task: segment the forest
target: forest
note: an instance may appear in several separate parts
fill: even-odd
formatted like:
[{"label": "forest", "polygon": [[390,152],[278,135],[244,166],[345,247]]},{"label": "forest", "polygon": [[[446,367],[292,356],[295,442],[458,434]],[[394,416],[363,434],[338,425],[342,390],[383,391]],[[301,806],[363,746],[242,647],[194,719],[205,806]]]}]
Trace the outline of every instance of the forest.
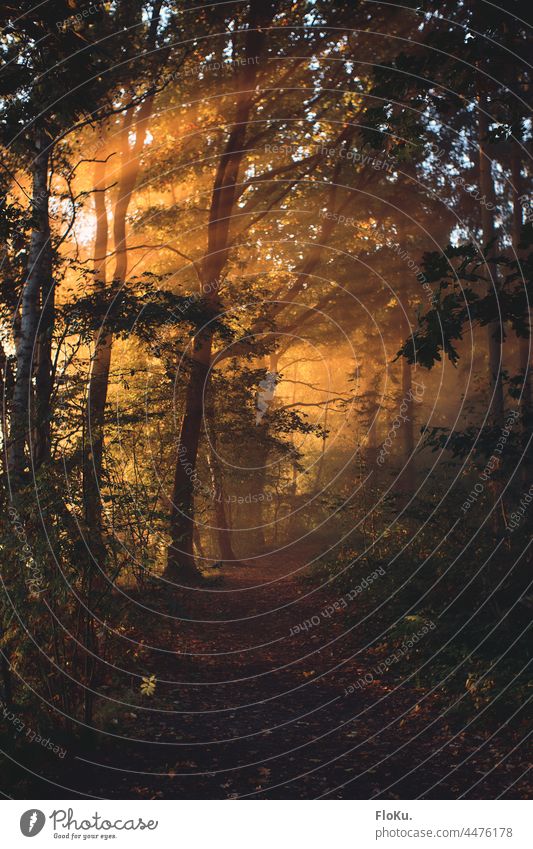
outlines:
[{"label": "forest", "polygon": [[94,0],[5,0],[0,7],[0,371],[2,391],[0,473],[0,789],[4,799],[525,799],[533,792],[530,758],[533,482],[530,299],[533,294],[533,126],[531,114],[531,6],[523,0],[401,0]]}]

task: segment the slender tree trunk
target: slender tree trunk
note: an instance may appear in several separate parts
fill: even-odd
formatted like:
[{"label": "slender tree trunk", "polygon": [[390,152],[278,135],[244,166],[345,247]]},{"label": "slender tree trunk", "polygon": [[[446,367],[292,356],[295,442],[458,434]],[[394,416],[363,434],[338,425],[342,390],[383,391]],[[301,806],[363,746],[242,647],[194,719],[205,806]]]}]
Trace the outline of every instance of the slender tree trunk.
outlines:
[{"label": "slender tree trunk", "polygon": [[[84,470],[85,510],[91,545],[97,558],[103,557],[101,491],[106,406],[112,355],[113,335],[104,325],[96,337],[88,386],[87,407],[86,444]],[[128,265],[127,240],[127,215],[140,167],[140,155],[144,144],[148,122],[153,110],[153,97],[149,97],[141,106],[135,122],[135,142],[132,150],[129,141],[133,118],[131,113],[126,114],[121,134],[121,167],[114,212],[113,237],[115,256],[115,270],[109,294],[111,298],[122,288],[126,280]],[[106,292],[106,259],[109,238],[107,213],[105,199],[106,171],[105,162],[98,162],[95,171],[95,201],[96,229],[94,255],[95,287],[101,292]]]},{"label": "slender tree trunk", "polygon": [[51,246],[50,242],[45,250],[43,276],[41,287],[41,307],[39,323],[39,331],[36,350],[35,389],[36,408],[35,423],[35,440],[34,463],[37,468],[50,459],[51,445],[51,401],[53,386],[53,373],[52,350],[53,335],[55,324],[55,286],[52,277],[52,269]]},{"label": "slender tree trunk", "polygon": [[2,441],[2,477],[7,470],[7,448],[9,444],[9,436],[8,423],[10,418],[14,383],[14,377],[12,367],[5,350],[0,341],[0,384],[3,388],[3,393],[0,428],[0,433]]},{"label": "slender tree trunk", "polygon": [[[17,360],[11,405],[11,417],[6,456],[10,493],[12,497],[23,487],[26,471],[26,444],[31,441],[32,427],[31,397],[32,393],[32,377],[34,370],[34,354],[39,342],[40,296],[46,297],[44,293],[51,293],[53,285],[52,276],[48,190],[49,142],[43,132],[38,132],[36,138],[36,152],[32,172],[32,228],[29,251],[27,276],[23,285],[20,319],[17,323],[15,336]],[[39,361],[37,360],[37,382],[38,396],[36,424],[42,428],[42,440],[37,443],[36,450],[30,460],[30,465],[43,461],[48,456],[50,448],[50,418],[49,405],[51,386],[39,379]],[[5,702],[9,706],[12,700],[12,684],[10,663],[7,654],[2,652],[2,676]],[[53,303],[51,303],[52,315],[47,311],[44,324],[50,331],[50,345],[53,322]],[[40,341],[45,343],[41,334]]]},{"label": "slender tree trunk", "polygon": [[94,627],[94,618],[91,612],[92,608],[92,570],[90,567],[87,572],[86,609],[84,613],[85,618],[84,637],[84,646],[85,650],[84,659],[84,677],[85,681],[84,696],[84,721],[86,725],[91,726],[93,719],[94,695],[93,689],[95,684],[96,672],[96,659],[94,655],[98,653],[98,650]]},{"label": "slender tree trunk", "polygon": [[[491,167],[491,159],[488,153],[488,135],[489,127],[487,98],[480,94],[478,106],[478,134],[480,186],[482,196],[481,211],[482,234],[485,250],[490,243],[490,254],[497,253],[496,231],[493,211],[496,207],[496,201],[494,184]],[[504,404],[502,374],[502,353],[503,331],[501,321],[490,322],[487,328],[489,383],[492,398],[490,407],[489,416],[491,423],[495,426],[502,427],[504,419]],[[487,266],[491,281],[489,288],[498,292],[499,286],[499,277],[497,268],[487,262]]]},{"label": "slender tree trunk", "polygon": [[[226,264],[229,253],[229,233],[237,192],[237,180],[244,152],[248,121],[252,107],[257,73],[256,59],[262,52],[266,39],[266,27],[270,21],[273,13],[272,4],[260,0],[251,0],[248,27],[245,38],[245,64],[241,74],[241,81],[234,122],[217,168],[211,200],[208,228],[207,251],[203,259],[201,276],[207,309],[215,316],[220,310],[219,296],[220,276]],[[195,474],[199,442],[204,412],[203,399],[208,388],[213,340],[212,330],[207,326],[194,340],[185,404],[185,410],[180,431],[175,469],[170,520],[170,538],[165,576],[170,581],[196,583],[200,577],[194,561],[193,548],[194,516],[194,495],[193,478]]]},{"label": "slender tree trunk", "polygon": [[[400,481],[402,492],[408,501],[411,497],[415,489],[414,444],[414,423],[413,419],[415,406],[412,395],[412,367],[406,357],[401,357],[402,374],[401,385],[401,405],[406,407],[405,411],[400,411],[403,416],[401,429],[402,457],[403,467]],[[402,345],[410,331],[408,323],[404,318],[401,343]]]},{"label": "slender tree trunk", "polygon": [[[270,406],[258,426],[260,436],[256,442],[254,456],[254,464],[256,468],[254,477],[256,494],[265,494],[267,475],[267,467],[269,455],[269,441],[270,421],[269,417],[273,408],[273,402],[270,402]],[[267,546],[265,531],[265,515],[264,502],[258,502],[254,522],[256,526],[254,533],[256,549],[263,552]],[[281,354],[280,350],[271,352],[268,364],[265,356],[264,361],[265,373],[268,369],[271,374],[278,374],[279,361]]]},{"label": "slender tree trunk", "polygon": [[185,411],[181,426],[178,450],[175,468],[170,517],[170,532],[171,542],[168,549],[167,564],[164,575],[169,580],[196,584],[200,576],[195,564],[193,548],[194,522],[194,484],[200,432],[203,418],[203,396],[206,389],[211,347],[209,338],[205,344],[194,341],[196,358],[192,361],[185,402]]},{"label": "slender tree trunk", "polygon": [[[112,355],[113,335],[104,325],[96,336],[88,384],[86,412],[84,461],[83,466],[85,515],[89,533],[89,543],[96,559],[104,558],[105,553],[102,538],[101,484],[102,480],[105,415]],[[110,294],[111,298],[125,283],[128,265],[127,244],[127,215],[140,167],[140,157],[145,140],[148,123],[153,112],[154,96],[150,95],[143,101],[135,118],[135,141],[132,150],[129,143],[129,136],[133,126],[133,115],[131,111],[126,112],[120,138],[120,171],[114,212],[113,229],[115,257],[115,270]],[[107,285],[106,256],[108,251],[109,231],[106,203],[106,162],[96,162],[94,184],[94,196],[96,223],[94,254],[95,288],[102,293],[106,291]],[[155,46],[162,0],[157,0],[153,5],[146,46],[149,51]],[[97,158],[106,159],[107,145]]]},{"label": "slender tree trunk", "polygon": [[[532,463],[529,442],[533,420],[532,411],[531,364],[531,331],[530,312],[528,306],[528,336],[518,338],[519,350],[519,366],[523,381],[521,398],[522,430],[524,456],[522,470],[523,483],[529,483],[531,475],[531,469]],[[513,245],[515,258],[521,261],[523,252],[519,249],[523,220],[523,213],[521,201],[523,186],[521,171],[521,158],[519,152],[515,149],[511,161],[513,188]]]},{"label": "slender tree trunk", "polygon": [[2,681],[3,685],[3,699],[6,707],[10,708],[12,704],[12,688],[11,669],[9,661],[4,649],[1,653]]},{"label": "slender tree trunk", "polygon": [[[94,355],[92,359],[88,388],[86,416],[84,463],[83,477],[85,517],[89,532],[89,543],[97,557],[102,554],[100,484],[101,479],[104,414],[111,357],[111,334],[103,332],[103,338],[97,337]],[[96,291],[103,292],[106,288],[106,259],[109,237],[105,195],[106,173],[106,150],[105,146],[96,155],[103,160],[96,163],[94,178],[94,200],[96,223],[94,251],[94,281]]]},{"label": "slender tree trunk", "polygon": [[367,439],[365,453],[365,462],[368,469],[373,469],[376,465],[378,448],[377,437],[377,417],[378,409],[377,405],[369,407],[368,417],[369,415],[369,423],[367,435]]},{"label": "slender tree trunk", "polygon": [[[485,255],[496,254],[498,250],[497,239],[494,217],[496,206],[496,197],[488,143],[489,121],[489,104],[483,91],[478,98],[478,132],[480,187],[482,196],[481,207],[482,232]],[[502,359],[503,327],[501,321],[496,320],[487,326],[487,331],[490,402],[487,412],[489,424],[500,430],[504,425],[504,401],[502,371]],[[502,487],[498,474],[499,461],[487,488],[494,499],[494,508],[491,515],[491,525],[494,536],[500,535],[503,516],[500,511],[505,512],[504,503],[501,499]],[[489,279],[489,292],[495,292],[497,297],[499,290],[499,274],[496,265],[487,261],[486,266]],[[499,616],[497,599],[490,602]],[[484,575],[490,587],[488,570]]]},{"label": "slender tree trunk", "polygon": [[[258,426],[259,434],[255,446],[253,457],[254,466],[256,466],[254,477],[254,487],[257,494],[264,493],[266,486],[266,472],[269,454],[269,443],[268,420],[266,417]],[[254,543],[254,554],[264,551],[267,546],[265,531],[265,520],[263,503],[258,502],[256,511],[253,519],[254,529],[253,535]]]},{"label": "slender tree trunk", "polygon": [[[398,412],[401,417],[401,423],[400,432],[402,469],[399,476],[399,486],[404,500],[407,504],[415,489],[414,460],[414,424],[413,420],[414,404],[412,394],[412,367],[406,357],[401,357],[401,390],[400,403],[401,407]],[[408,314],[410,307],[409,301],[408,286],[405,291],[404,304],[399,303],[400,347],[412,333]],[[398,235],[402,247],[408,245],[409,237],[405,217],[401,217],[398,227]],[[400,275],[400,284],[403,277],[403,271]],[[400,292],[404,288],[400,285]]]},{"label": "slender tree trunk", "polygon": [[364,460],[368,470],[376,468],[378,453],[378,443],[379,429],[378,425],[381,406],[380,401],[379,389],[380,385],[380,375],[376,373],[366,393],[369,397],[367,410],[368,422],[367,440]]},{"label": "slender tree trunk", "polygon": [[218,457],[217,446],[215,403],[215,395],[213,387],[210,394],[210,401],[205,413],[209,424],[209,445],[207,453],[207,460],[210,474],[213,497],[216,531],[219,553],[219,559],[226,562],[230,565],[238,565],[233,549],[231,529],[226,510],[223,477]]},{"label": "slender tree trunk", "polygon": [[8,452],[8,469],[11,487],[14,492],[22,485],[26,467],[26,443],[31,430],[30,418],[34,353],[37,342],[40,311],[40,293],[52,289],[51,272],[50,231],[48,201],[48,176],[49,156],[48,141],[41,131],[36,138],[37,152],[33,163],[32,176],[32,228],[29,251],[27,276],[23,286],[20,325],[17,343],[17,363],[12,403]]},{"label": "slender tree trunk", "polygon": [[216,452],[216,441],[214,431],[212,431],[210,437],[210,444],[208,452],[208,463],[210,471],[213,492],[215,520],[217,528],[217,535],[220,559],[228,565],[239,565],[233,550],[232,536],[225,505],[225,495],[222,476]]}]

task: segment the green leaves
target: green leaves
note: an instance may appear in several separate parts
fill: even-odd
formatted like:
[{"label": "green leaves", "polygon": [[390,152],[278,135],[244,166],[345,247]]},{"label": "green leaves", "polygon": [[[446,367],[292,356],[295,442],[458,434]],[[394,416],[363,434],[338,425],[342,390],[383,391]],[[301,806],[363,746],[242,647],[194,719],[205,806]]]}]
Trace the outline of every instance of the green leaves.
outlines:
[{"label": "green leaves", "polygon": [[418,316],[418,327],[400,349],[397,356],[405,356],[410,363],[417,363],[430,370],[444,353],[454,365],[458,362],[459,354],[455,343],[461,340],[465,332],[476,325],[482,327],[498,322],[504,328],[507,323],[518,336],[527,337],[529,330],[529,305],[533,291],[532,259],[530,255],[519,263],[504,256],[490,256],[492,244],[487,245],[482,256],[476,244],[470,242],[458,247],[450,245],[441,253],[435,252],[426,254],[423,261],[424,275],[423,285],[434,283],[433,307]]},{"label": "green leaves", "polygon": [[83,338],[90,339],[97,332],[109,331],[124,338],[134,334],[147,342],[152,340],[156,331],[164,327],[174,327],[185,325],[193,328],[202,326],[210,321],[216,330],[224,330],[223,323],[213,317],[200,297],[176,295],[168,291],[154,288],[153,283],[146,275],[143,281],[144,291],[125,285],[118,291],[112,289],[101,292],[94,292],[65,306],[62,312],[63,318],[71,333],[80,334]]}]

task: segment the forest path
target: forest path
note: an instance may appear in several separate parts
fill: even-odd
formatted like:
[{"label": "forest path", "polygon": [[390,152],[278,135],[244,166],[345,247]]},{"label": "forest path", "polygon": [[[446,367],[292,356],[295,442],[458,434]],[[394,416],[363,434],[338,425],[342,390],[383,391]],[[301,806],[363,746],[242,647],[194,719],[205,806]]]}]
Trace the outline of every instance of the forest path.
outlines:
[{"label": "forest path", "polygon": [[[464,733],[440,714],[439,699],[394,676],[392,667],[384,678],[374,674],[369,684],[346,691],[388,655],[379,646],[367,647],[370,630],[368,621],[353,629],[355,599],[350,610],[340,608],[329,619],[321,612],[340,597],[330,586],[319,588],[298,566],[303,557],[285,551],[252,564],[225,568],[221,584],[190,593],[183,615],[192,621],[178,621],[138,609],[141,595],[135,595],[135,633],[160,647],[158,651],[145,650],[129,668],[155,675],[157,682],[153,696],[139,696],[139,678],[133,686],[137,705],[107,703],[107,714],[113,716],[95,748],[72,753],[59,780],[76,794],[110,798],[348,798],[455,798],[464,793],[471,798],[494,798],[512,785],[507,797],[528,793],[521,776],[523,753],[517,752],[495,769],[496,762],[513,746],[507,729],[487,743],[488,732],[478,733],[475,725]],[[296,629],[307,620],[312,627]]]}]

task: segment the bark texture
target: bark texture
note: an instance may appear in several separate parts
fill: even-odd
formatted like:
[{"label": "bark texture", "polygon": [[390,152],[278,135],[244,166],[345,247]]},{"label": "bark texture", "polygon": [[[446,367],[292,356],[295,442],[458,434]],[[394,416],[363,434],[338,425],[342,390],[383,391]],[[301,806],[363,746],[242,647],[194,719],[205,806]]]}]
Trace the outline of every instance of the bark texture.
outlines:
[{"label": "bark texture", "polygon": [[[32,228],[29,251],[27,275],[23,285],[16,350],[17,362],[11,409],[11,416],[7,462],[11,488],[14,492],[23,484],[27,465],[26,447],[29,442],[32,429],[32,379],[36,364],[36,356],[41,312],[41,292],[50,295],[53,287],[51,261],[48,186],[49,154],[48,140],[42,131],[36,134],[36,153],[32,169]],[[49,451],[50,415],[41,423],[45,432],[40,448],[41,458]],[[43,379],[38,387],[46,390],[44,397],[49,399],[49,385]],[[37,408],[38,414],[44,415],[47,408],[45,404],[38,403]],[[50,316],[48,315],[48,330],[51,334]]]}]

